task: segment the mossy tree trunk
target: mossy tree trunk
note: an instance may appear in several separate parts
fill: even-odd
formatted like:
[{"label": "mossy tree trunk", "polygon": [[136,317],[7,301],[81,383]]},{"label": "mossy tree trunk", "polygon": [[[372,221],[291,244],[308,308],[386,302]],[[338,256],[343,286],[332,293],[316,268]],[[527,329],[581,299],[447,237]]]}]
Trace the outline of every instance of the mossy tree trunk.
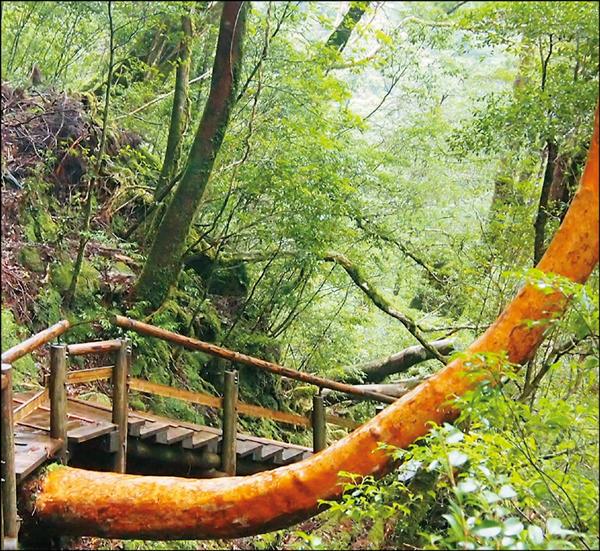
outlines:
[{"label": "mossy tree trunk", "polygon": [[326,45],[340,52],[345,48],[353,30],[358,23],[365,12],[370,2],[366,1],[356,1],[350,2],[350,6],[339,25],[328,38]]},{"label": "mossy tree trunk", "polygon": [[179,57],[176,72],[175,90],[166,149],[162,168],[158,183],[155,190],[155,198],[160,197],[175,175],[181,151],[181,145],[188,121],[190,56],[193,31],[191,18],[186,15],[182,17],[182,27],[183,35],[179,47]]},{"label": "mossy tree trunk", "polygon": [[534,225],[535,234],[533,262],[535,266],[541,259],[545,251],[545,242],[546,226],[548,218],[548,206],[551,188],[553,181],[555,166],[558,154],[558,150],[556,144],[549,140],[546,145],[547,157],[546,166],[543,179],[538,208]]},{"label": "mossy tree trunk", "polygon": [[247,2],[225,2],[223,9],[209,95],[187,162],[185,170],[159,226],[150,251],[134,292],[136,300],[147,301],[154,307],[158,307],[168,295],[169,290],[177,281],[181,268],[186,239],[203,195],[226,130],[234,101],[240,70],[247,6]]}]

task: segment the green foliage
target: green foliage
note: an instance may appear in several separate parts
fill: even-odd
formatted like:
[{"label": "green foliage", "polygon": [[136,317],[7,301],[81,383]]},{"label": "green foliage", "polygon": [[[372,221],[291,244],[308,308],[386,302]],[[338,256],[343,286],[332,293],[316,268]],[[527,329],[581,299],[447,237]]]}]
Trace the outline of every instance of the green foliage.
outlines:
[{"label": "green foliage", "polygon": [[[3,352],[18,344],[28,337],[28,331],[18,325],[11,311],[2,307],[1,312],[1,347]],[[23,383],[29,383],[37,380],[37,367],[32,357],[29,354],[13,363],[13,384],[18,388]]]}]

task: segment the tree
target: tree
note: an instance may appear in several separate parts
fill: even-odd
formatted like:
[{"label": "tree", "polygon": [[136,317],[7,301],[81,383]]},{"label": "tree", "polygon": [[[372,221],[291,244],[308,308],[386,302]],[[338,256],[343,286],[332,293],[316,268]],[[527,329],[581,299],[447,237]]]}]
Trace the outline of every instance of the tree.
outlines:
[{"label": "tree", "polygon": [[181,21],[183,34],[180,42],[173,103],[166,148],[161,173],[155,191],[155,198],[159,197],[175,176],[181,151],[181,144],[189,117],[189,82],[191,39],[193,34],[192,21],[189,15],[183,15]]},{"label": "tree", "polygon": [[240,72],[247,6],[247,2],[226,2],[223,7],[209,95],[186,165],[182,178],[176,189],[158,229],[143,269],[135,289],[135,295],[138,300],[150,302],[154,307],[159,306],[166,297],[172,285],[176,282],[182,266],[182,256],[185,250],[185,243],[192,223],[207,185],[215,159],[221,146],[234,102]]}]

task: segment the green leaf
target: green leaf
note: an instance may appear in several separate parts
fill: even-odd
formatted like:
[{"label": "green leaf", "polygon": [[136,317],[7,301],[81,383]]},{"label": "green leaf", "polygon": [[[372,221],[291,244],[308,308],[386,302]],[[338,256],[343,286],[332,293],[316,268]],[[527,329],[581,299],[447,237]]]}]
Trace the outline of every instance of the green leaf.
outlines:
[{"label": "green leaf", "polygon": [[452,450],[448,455],[449,464],[453,467],[458,467],[464,464],[468,460],[468,456],[461,452],[456,450]]},{"label": "green leaf", "polygon": [[498,493],[499,497],[503,499],[508,499],[512,498],[517,497],[517,494],[511,485],[503,485]]},{"label": "green leaf", "polygon": [[503,532],[505,536],[515,536],[521,533],[524,529],[524,525],[520,522],[518,518],[514,517],[510,517],[504,521],[504,525]]},{"label": "green leaf", "polygon": [[502,531],[502,526],[499,522],[491,520],[483,520],[477,527],[473,529],[473,534],[486,538],[492,538],[498,536]]},{"label": "green leaf", "polygon": [[458,490],[463,493],[470,493],[475,491],[479,489],[480,485],[474,478],[468,478],[458,483]]},{"label": "green leaf", "polygon": [[544,537],[543,530],[539,527],[534,525],[530,525],[528,529],[528,537],[532,544],[536,545],[540,545],[544,542]]}]

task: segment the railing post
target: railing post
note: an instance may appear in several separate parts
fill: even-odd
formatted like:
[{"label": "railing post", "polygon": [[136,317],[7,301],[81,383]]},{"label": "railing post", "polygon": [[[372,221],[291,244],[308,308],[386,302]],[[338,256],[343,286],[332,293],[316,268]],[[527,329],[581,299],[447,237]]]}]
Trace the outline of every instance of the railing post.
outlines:
[{"label": "railing post", "polygon": [[128,419],[128,376],[131,359],[131,351],[130,342],[125,338],[121,343],[119,350],[117,351],[115,364],[112,377],[113,391],[112,422],[118,427],[119,441],[118,448],[114,456],[113,468],[115,472],[122,473],[126,472],[127,441]]},{"label": "railing post", "polygon": [[8,364],[2,364],[1,371],[1,455],[2,467],[1,471],[2,485],[2,515],[3,519],[2,534],[2,549],[16,549],[19,526],[19,518],[17,512],[16,481],[14,439],[12,386],[12,367]]},{"label": "railing post", "polygon": [[50,348],[50,371],[49,386],[50,408],[50,437],[62,440],[62,445],[57,455],[61,463],[66,464],[68,460],[67,412],[66,376],[67,366],[67,348],[63,345],[52,345]]},{"label": "railing post", "polygon": [[224,378],[222,433],[221,470],[231,476],[235,476],[236,470],[236,443],[237,421],[238,378],[238,371],[224,371]]},{"label": "railing post", "polygon": [[313,439],[313,449],[314,453],[323,450],[326,446],[326,428],[325,407],[323,398],[320,394],[313,396],[312,421]]}]

